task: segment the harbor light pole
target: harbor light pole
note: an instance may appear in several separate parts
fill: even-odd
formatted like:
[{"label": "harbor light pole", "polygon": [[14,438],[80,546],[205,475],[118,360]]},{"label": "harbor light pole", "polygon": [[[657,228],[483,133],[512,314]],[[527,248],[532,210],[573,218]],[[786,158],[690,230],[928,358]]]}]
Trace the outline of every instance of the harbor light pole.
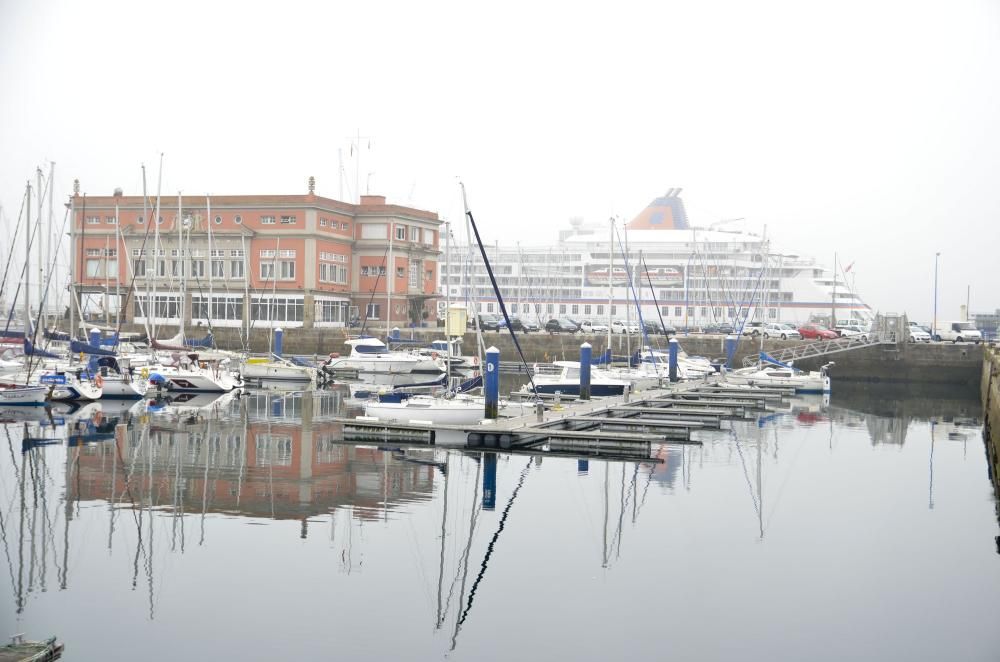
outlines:
[{"label": "harbor light pole", "polygon": [[933,319],[932,328],[932,339],[936,340],[937,338],[936,326],[937,320],[938,285],[938,267],[940,252],[935,252],[934,286]]}]

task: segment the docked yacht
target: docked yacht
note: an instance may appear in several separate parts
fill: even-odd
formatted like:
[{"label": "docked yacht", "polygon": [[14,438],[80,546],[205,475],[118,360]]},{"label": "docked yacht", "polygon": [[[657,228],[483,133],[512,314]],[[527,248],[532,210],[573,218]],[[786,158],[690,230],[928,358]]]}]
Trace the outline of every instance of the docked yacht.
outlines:
[{"label": "docked yacht", "polygon": [[223,393],[242,387],[242,380],[229,370],[229,360],[199,360],[197,356],[195,361],[183,361],[175,365],[160,365],[149,372],[149,385],[165,388],[173,392],[209,393]]},{"label": "docked yacht", "polygon": [[244,382],[274,381],[289,382],[298,382],[312,384],[317,383],[317,370],[309,366],[299,365],[278,357],[269,358],[263,357],[250,357],[244,362],[241,368],[241,374]]},{"label": "docked yacht", "polygon": [[45,404],[49,387],[40,385],[34,385],[0,384],[0,407],[13,406],[40,406]]},{"label": "docked yacht", "polygon": [[826,364],[818,371],[803,371],[795,368],[791,365],[782,363],[774,360],[762,353],[760,363],[756,366],[752,366],[725,373],[724,380],[726,384],[765,387],[793,387],[796,394],[827,394],[831,392],[831,380],[828,374],[828,369],[833,363]]},{"label": "docked yacht", "polygon": [[[365,406],[365,414],[382,420],[399,422],[424,421],[445,425],[457,425],[476,424],[485,419],[485,397],[461,394],[453,397],[446,397],[426,395],[411,395],[397,399],[382,398],[368,402]],[[526,405],[500,400],[499,405],[500,416],[517,416],[530,413],[531,409]]]},{"label": "docked yacht", "polygon": [[[568,395],[580,395],[580,362],[566,361],[557,361],[552,364],[559,370],[554,374],[542,374],[535,370],[534,381],[537,392],[551,394],[558,392]],[[591,395],[596,397],[622,395],[626,386],[632,389],[632,383],[627,379],[614,377],[609,373],[597,368],[591,367]],[[522,392],[531,392],[531,387],[529,383],[522,387]]]},{"label": "docked yacht", "polygon": [[331,373],[339,371],[351,371],[378,373],[411,373],[418,372],[439,374],[443,371],[438,361],[431,357],[421,356],[410,352],[390,351],[380,339],[368,337],[348,340],[346,344],[352,348],[349,357],[332,357],[323,367],[324,371]]}]

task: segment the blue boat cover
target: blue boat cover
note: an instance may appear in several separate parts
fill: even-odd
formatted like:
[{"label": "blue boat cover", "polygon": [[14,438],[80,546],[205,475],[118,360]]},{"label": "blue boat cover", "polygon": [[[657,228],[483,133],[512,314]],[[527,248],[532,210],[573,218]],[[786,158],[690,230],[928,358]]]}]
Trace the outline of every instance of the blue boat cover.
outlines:
[{"label": "blue boat cover", "polygon": [[70,342],[70,351],[74,353],[82,353],[100,356],[115,356],[115,352],[112,350],[103,349],[86,343],[75,340]]},{"label": "blue boat cover", "polygon": [[765,352],[761,351],[759,354],[759,359],[761,363],[767,363],[789,369],[793,371],[797,371],[802,372],[793,366],[782,362],[772,357]]},{"label": "blue boat cover", "polygon": [[185,345],[192,347],[213,347],[215,346],[213,333],[209,332],[205,337],[199,340],[193,340],[189,339],[185,341]]},{"label": "blue boat cover", "polygon": [[28,340],[24,339],[24,355],[36,356],[46,358],[61,358],[57,355],[40,349],[36,347]]}]

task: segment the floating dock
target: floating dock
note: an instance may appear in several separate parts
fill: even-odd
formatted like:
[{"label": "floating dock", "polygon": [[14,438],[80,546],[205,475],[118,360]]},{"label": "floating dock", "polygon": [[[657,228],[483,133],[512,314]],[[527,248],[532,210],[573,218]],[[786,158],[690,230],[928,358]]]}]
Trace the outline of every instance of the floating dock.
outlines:
[{"label": "floating dock", "polygon": [[429,421],[394,421],[365,416],[335,419],[344,425],[344,442],[371,442],[458,447],[468,450],[552,452],[587,457],[612,457],[622,459],[650,459],[653,444],[701,444],[692,432],[723,429],[732,420],[750,420],[793,394],[793,389],[769,388],[731,388],[709,381],[673,384],[631,395],[583,400],[543,399],[543,412],[514,417],[483,420],[480,424],[435,424]]}]

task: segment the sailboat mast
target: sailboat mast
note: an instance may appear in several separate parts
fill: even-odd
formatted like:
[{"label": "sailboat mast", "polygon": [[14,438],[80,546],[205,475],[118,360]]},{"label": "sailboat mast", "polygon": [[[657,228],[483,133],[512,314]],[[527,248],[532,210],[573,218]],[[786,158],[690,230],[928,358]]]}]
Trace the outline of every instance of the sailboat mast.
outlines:
[{"label": "sailboat mast", "polygon": [[177,204],[178,209],[177,212],[176,222],[178,229],[178,254],[180,265],[178,272],[179,280],[179,293],[180,297],[178,309],[178,321],[179,333],[184,341],[184,331],[186,296],[186,280],[185,267],[188,260],[184,246],[183,235],[183,215],[181,191],[178,191]]},{"label": "sailboat mast", "polygon": [[607,345],[608,351],[611,351],[612,335],[613,308],[614,294],[613,267],[614,262],[613,258],[614,250],[614,216],[609,219],[610,232],[609,235],[609,254],[608,297],[608,318]]},{"label": "sailboat mast", "polygon": [[160,204],[161,200],[162,168],[163,155],[161,152],[157,188],[156,201],[153,222],[155,223],[154,250],[156,270],[154,276],[152,294],[152,305],[153,316],[152,323],[153,339],[157,334],[157,304],[156,300],[157,282],[161,274],[159,273],[160,261],[160,249],[159,224],[161,209]]},{"label": "sailboat mast", "polygon": [[[54,162],[50,162],[50,166],[48,190],[48,220],[50,232],[52,231],[54,218],[53,209],[54,181]],[[52,242],[51,240],[46,243],[45,260],[46,267],[51,269],[53,263],[52,256]],[[47,328],[45,325],[43,328]]]},{"label": "sailboat mast", "polygon": [[70,215],[71,219],[70,228],[70,257],[69,261],[70,283],[69,325],[68,332],[70,340],[75,339],[76,303],[76,249],[75,242],[77,218],[75,210],[75,202],[79,189],[79,184],[78,180],[74,180],[74,184],[73,193],[70,199]]},{"label": "sailboat mast", "polygon": [[[451,337],[449,325],[450,295],[450,222],[446,221],[444,225],[446,234],[445,239],[445,277],[443,278],[445,291],[445,329],[446,351],[446,383],[450,390],[451,366],[451,359],[452,355],[451,346]],[[440,624],[440,614],[439,616],[439,626]]]},{"label": "sailboat mast", "polygon": [[25,287],[24,310],[24,322],[23,327],[25,340],[29,339],[29,329],[31,317],[30,306],[30,271],[31,221],[31,185],[30,180],[27,182],[26,222],[25,245]]},{"label": "sailboat mast", "polygon": [[386,270],[386,337],[389,338],[391,327],[391,301],[393,286],[395,275],[393,251],[393,242],[395,231],[395,225],[390,219],[389,226],[389,243]]},{"label": "sailboat mast", "polygon": [[[467,201],[467,197],[464,182],[460,182],[466,225],[466,234],[469,254],[468,259],[468,269],[470,273],[468,277],[467,288],[474,283],[471,275],[472,263],[471,256],[473,243],[469,209]],[[482,336],[478,312],[478,307],[474,296],[469,297],[469,289],[467,289],[467,300],[472,306],[472,312],[477,341],[479,365],[483,365],[483,352],[485,348]],[[474,295],[476,290],[472,290]]]},{"label": "sailboat mast", "polygon": [[116,305],[116,326],[120,331],[122,312],[122,302],[120,288],[121,260],[130,260],[124,242],[121,238],[120,229],[119,204],[119,199],[117,195],[115,197],[115,224],[114,229],[116,241],[116,258],[115,262],[116,270],[116,291],[115,295]]},{"label": "sailboat mast", "polygon": [[211,329],[211,320],[214,302],[213,297],[213,270],[214,262],[212,236],[212,229],[211,231],[212,222],[210,197],[206,194],[206,222],[207,226],[208,256],[208,260],[209,270],[208,274],[209,292],[209,299],[206,311],[209,328]]},{"label": "sailboat mast", "polygon": [[[45,326],[44,314],[42,310],[42,305],[44,298],[45,270],[44,253],[43,247],[45,240],[45,232],[39,232],[39,246],[38,283],[37,288],[38,292],[39,320],[43,330]],[[37,199],[38,203],[37,212],[37,223],[40,229],[43,216],[44,193],[42,183],[42,171],[39,166],[36,170],[37,191],[38,193]]]}]

